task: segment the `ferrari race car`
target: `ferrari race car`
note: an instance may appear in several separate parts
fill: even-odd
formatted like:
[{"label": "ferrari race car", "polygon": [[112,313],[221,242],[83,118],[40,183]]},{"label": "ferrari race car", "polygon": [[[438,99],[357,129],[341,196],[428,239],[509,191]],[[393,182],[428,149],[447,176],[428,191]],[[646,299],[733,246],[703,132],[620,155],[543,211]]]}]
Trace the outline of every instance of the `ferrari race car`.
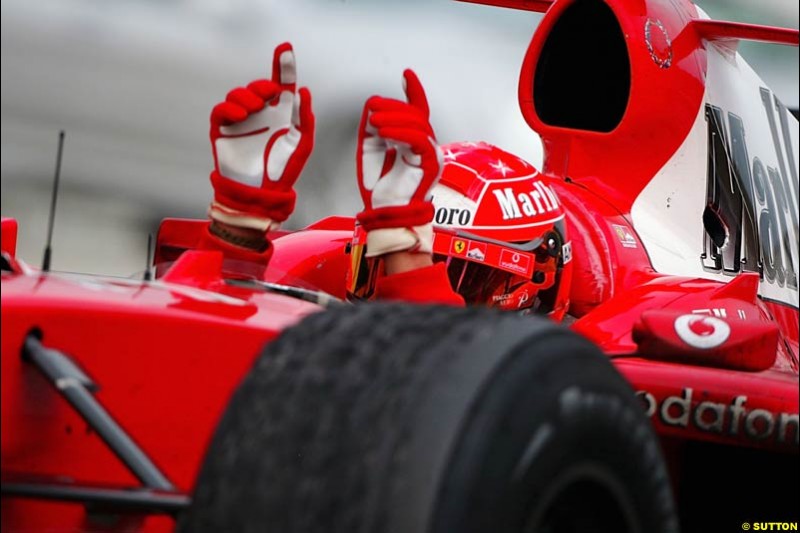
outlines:
[{"label": "ferrari race car", "polygon": [[[625,532],[718,531],[797,527],[800,496],[798,396],[798,121],[736,52],[737,42],[749,39],[798,46],[798,31],[712,20],[687,0],[489,0],[482,3],[546,12],[525,55],[518,88],[522,115],[544,141],[547,184],[566,212],[571,268],[569,310],[561,325],[542,317],[486,309],[348,302],[345,281],[353,261],[354,219],[333,216],[294,232],[271,232],[275,251],[263,278],[230,275],[241,270],[217,252],[193,249],[207,221],[167,218],[158,233],[152,270],[141,281],[34,270],[16,256],[17,221],[2,219],[2,531],[143,531],[404,532],[584,531]],[[454,239],[470,240],[470,218],[446,213]],[[519,197],[504,196],[509,218],[520,214]]]}]

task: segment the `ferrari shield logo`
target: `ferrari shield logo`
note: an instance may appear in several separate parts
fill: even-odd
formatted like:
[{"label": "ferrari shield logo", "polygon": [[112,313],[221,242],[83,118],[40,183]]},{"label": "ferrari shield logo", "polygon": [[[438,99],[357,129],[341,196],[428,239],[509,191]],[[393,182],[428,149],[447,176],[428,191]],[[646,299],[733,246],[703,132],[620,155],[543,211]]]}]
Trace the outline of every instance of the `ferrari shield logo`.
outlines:
[{"label": "ferrari shield logo", "polygon": [[464,252],[466,245],[465,241],[461,240],[455,240],[453,243],[453,248],[456,253],[460,254]]},{"label": "ferrari shield logo", "polygon": [[619,240],[623,247],[628,248],[637,248],[637,244],[636,239],[632,233],[625,227],[620,225],[612,224],[612,228],[613,228]]}]

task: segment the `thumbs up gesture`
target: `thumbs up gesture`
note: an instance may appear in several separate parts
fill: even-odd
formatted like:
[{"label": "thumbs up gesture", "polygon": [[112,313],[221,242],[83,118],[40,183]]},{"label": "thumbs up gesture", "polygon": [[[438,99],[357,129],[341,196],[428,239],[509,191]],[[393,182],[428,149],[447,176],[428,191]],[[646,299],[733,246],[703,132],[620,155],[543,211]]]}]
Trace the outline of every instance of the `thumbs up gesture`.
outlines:
[{"label": "thumbs up gesture", "polygon": [[360,124],[356,162],[359,187],[365,208],[356,218],[367,232],[367,258],[392,252],[403,251],[430,253],[432,248],[432,223],[434,211],[429,192],[440,176],[442,165],[442,156],[429,121],[429,107],[423,87],[413,70],[406,70],[403,75],[406,102],[373,95],[365,104]]},{"label": "thumbs up gesture", "polygon": [[215,164],[211,177],[215,197],[208,211],[211,219],[233,226],[263,231],[276,227],[288,217],[294,209],[296,194],[293,187],[313,148],[315,121],[311,105],[311,95],[307,88],[296,89],[296,70],[294,52],[290,43],[282,43],[274,51],[271,79],[255,80],[245,87],[239,87],[229,92],[225,100],[214,107],[210,119],[210,136]]}]

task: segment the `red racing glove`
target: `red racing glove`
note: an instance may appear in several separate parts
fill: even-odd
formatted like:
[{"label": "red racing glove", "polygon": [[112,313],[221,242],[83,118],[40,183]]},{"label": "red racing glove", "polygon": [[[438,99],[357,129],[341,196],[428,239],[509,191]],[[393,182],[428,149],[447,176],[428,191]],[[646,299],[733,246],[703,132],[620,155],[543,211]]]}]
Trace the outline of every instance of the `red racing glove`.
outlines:
[{"label": "red racing glove", "polygon": [[407,102],[375,96],[367,99],[360,123],[356,162],[359,186],[365,209],[356,217],[367,233],[367,258],[393,252],[404,251],[431,253],[433,236],[432,225],[434,211],[429,192],[440,176],[442,165],[442,156],[429,121],[429,108],[424,89],[413,71],[405,70],[403,76]]},{"label": "red racing glove", "polygon": [[275,48],[271,80],[255,80],[247,86],[234,89],[212,110],[210,135],[215,164],[211,177],[215,195],[208,212],[210,219],[232,226],[267,232],[287,219],[294,209],[296,194],[293,187],[312,150],[315,124],[310,93],[307,88],[296,90],[296,72],[294,52],[290,43],[284,43]]}]

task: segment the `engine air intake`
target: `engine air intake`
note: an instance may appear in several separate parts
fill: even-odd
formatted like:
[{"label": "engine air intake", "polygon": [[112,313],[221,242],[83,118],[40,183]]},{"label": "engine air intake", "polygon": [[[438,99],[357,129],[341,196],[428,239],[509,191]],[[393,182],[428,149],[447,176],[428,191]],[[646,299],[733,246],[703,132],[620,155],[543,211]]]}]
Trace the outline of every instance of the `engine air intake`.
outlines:
[{"label": "engine air intake", "polygon": [[542,122],[548,125],[573,129],[603,132],[610,132],[620,123],[629,99],[631,80],[629,57],[624,37],[619,24],[612,10],[601,0],[578,0],[564,11],[561,17],[555,24],[543,47],[536,67],[533,91],[535,110]]}]

